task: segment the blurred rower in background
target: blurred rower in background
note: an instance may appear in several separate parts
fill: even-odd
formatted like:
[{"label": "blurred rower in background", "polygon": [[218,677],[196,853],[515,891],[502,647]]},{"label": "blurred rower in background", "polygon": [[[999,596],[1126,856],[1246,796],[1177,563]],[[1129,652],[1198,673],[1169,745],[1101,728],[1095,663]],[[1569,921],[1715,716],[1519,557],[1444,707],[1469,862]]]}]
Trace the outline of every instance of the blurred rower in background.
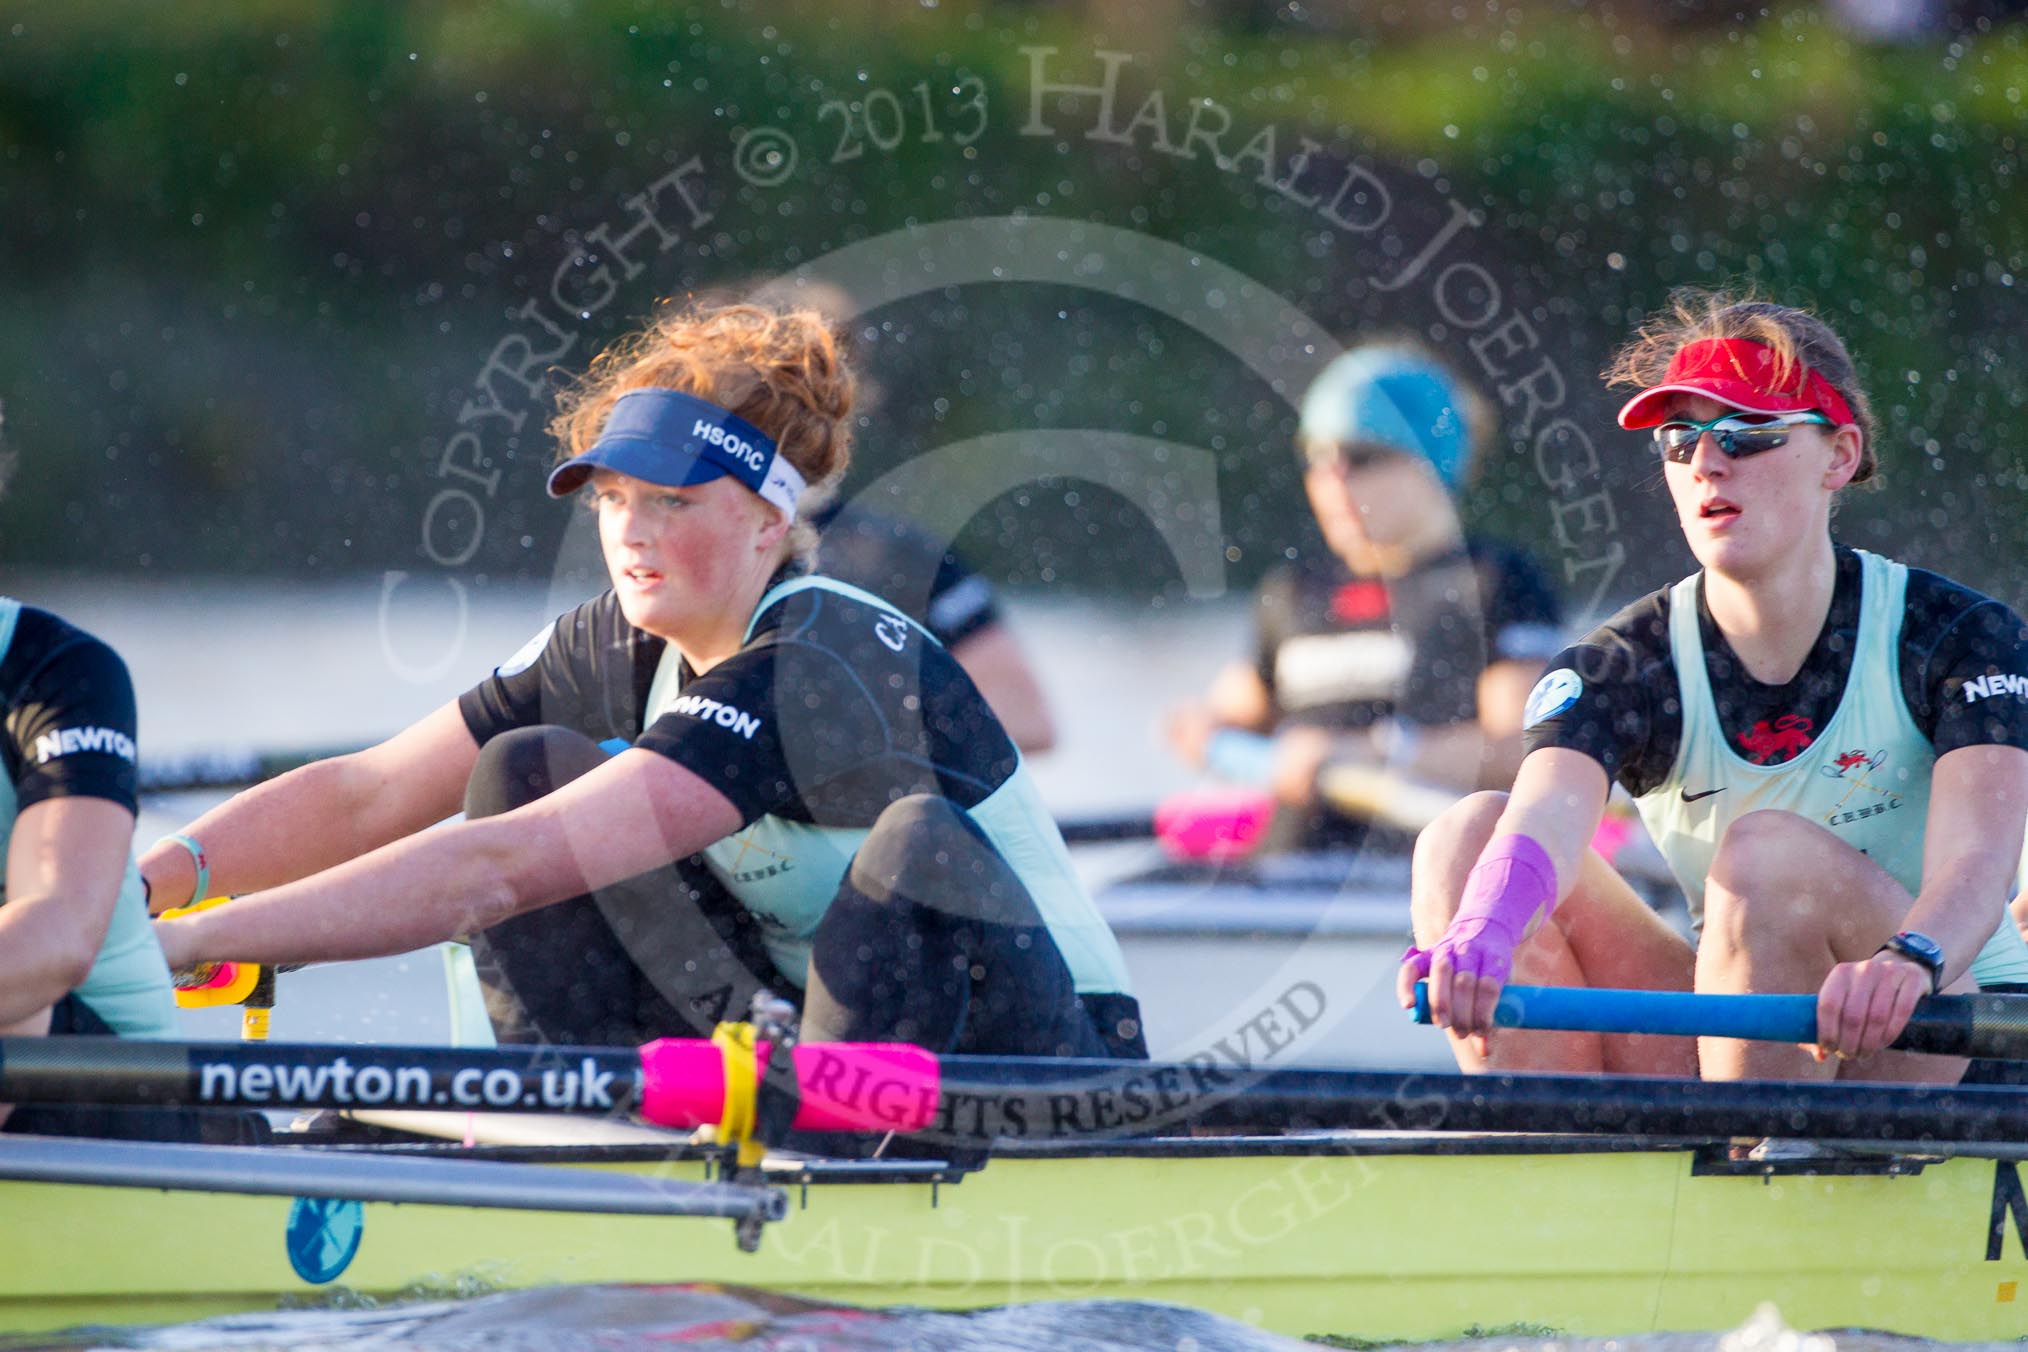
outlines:
[{"label": "blurred rower in background", "polygon": [[[1055,723],[1040,682],[989,581],[959,553],[954,543],[923,527],[876,488],[815,494],[806,519],[819,531],[816,571],[875,594],[924,626],[963,668],[1023,755],[1047,753],[1056,743]],[[843,337],[860,371],[858,389],[859,424],[864,428],[883,398],[883,387],[867,369],[871,364],[858,330],[859,304],[844,288],[821,278],[759,279],[748,289],[761,298],[771,294],[826,315]]]},{"label": "blurred rower in background", "polygon": [[1281,806],[1268,842],[1273,849],[1315,849],[1357,845],[1366,821],[1319,795],[1319,774],[1329,764],[1384,766],[1402,777],[1460,791],[1509,783],[1519,762],[1521,718],[1528,692],[1561,641],[1559,605],[1541,570],[1514,550],[1465,535],[1453,499],[1466,488],[1492,425],[1486,402],[1425,349],[1411,341],[1392,340],[1356,347],[1329,363],[1305,394],[1299,418],[1305,490],[1329,552],[1281,567],[1264,578],[1255,600],[1255,660],[1227,668],[1204,699],[1171,711],[1168,740],[1187,761],[1232,779],[1266,784]]},{"label": "blurred rower in background", "polygon": [[921,623],[963,667],[1020,751],[1030,756],[1051,750],[1057,735],[1047,699],[1018,639],[1006,620],[991,582],[969,566],[953,547],[903,518],[842,496],[820,506],[809,518],[819,531],[817,571],[875,593]]}]

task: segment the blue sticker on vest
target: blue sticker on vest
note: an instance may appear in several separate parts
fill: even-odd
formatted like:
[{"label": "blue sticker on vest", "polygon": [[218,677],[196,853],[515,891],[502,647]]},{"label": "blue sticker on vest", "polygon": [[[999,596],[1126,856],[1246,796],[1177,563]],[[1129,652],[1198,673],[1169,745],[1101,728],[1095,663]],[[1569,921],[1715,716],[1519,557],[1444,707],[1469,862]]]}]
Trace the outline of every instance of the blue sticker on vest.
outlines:
[{"label": "blue sticker on vest", "polygon": [[321,1284],[330,1282],[343,1273],[355,1257],[363,1236],[363,1206],[358,1201],[298,1198],[292,1206],[286,1228],[286,1247],[293,1270],[308,1283]]},{"label": "blue sticker on vest", "polygon": [[1524,714],[1524,728],[1532,727],[1567,710],[1578,700],[1583,690],[1583,682],[1576,672],[1568,668],[1559,668],[1545,674],[1534,687],[1526,703]]},{"label": "blue sticker on vest", "polygon": [[495,668],[494,676],[504,679],[517,675],[534,665],[546,649],[557,624],[552,621],[547,624],[525,644],[505,661]]}]

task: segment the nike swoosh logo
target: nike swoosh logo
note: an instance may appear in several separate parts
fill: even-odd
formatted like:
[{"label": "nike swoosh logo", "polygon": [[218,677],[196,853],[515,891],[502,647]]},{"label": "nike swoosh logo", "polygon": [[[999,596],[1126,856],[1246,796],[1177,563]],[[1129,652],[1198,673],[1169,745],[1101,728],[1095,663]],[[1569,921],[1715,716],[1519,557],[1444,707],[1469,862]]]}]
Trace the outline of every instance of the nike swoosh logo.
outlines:
[{"label": "nike swoosh logo", "polygon": [[1724,786],[1694,793],[1685,789],[1681,791],[1682,800],[1686,803],[1694,802],[1724,791]]}]

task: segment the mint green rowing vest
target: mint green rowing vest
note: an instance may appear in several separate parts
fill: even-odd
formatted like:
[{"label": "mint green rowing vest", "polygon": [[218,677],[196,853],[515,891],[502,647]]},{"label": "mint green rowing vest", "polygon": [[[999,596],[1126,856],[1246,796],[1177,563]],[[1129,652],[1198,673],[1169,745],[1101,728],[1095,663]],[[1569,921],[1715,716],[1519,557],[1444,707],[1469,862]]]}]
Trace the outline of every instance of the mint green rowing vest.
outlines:
[{"label": "mint green rowing vest", "polygon": [[[815,932],[869,831],[864,827],[827,827],[769,814],[701,851],[708,867],[731,894],[763,920],[762,944],[784,976],[801,986],[807,971]],[[1025,885],[1063,957],[1078,992],[1132,994],[1124,958],[1117,941],[1078,876],[1050,812],[1024,763],[1018,763],[1013,775],[968,811],[971,817]],[[891,603],[849,584],[818,575],[795,578],[768,591],[757,605],[743,637],[749,641],[764,614],[777,603],[799,592],[817,589],[844,596],[900,618],[932,645],[938,640]],[[651,727],[678,699],[682,657],[673,643],[666,648],[650,687],[641,726]]]},{"label": "mint green rowing vest", "polygon": [[[1935,753],[1908,713],[1900,682],[1899,643],[1907,580],[1906,566],[1857,550],[1862,566],[1861,615],[1853,660],[1838,707],[1810,745],[1792,761],[1760,766],[1741,757],[1726,741],[1711,692],[1698,616],[1698,574],[1674,584],[1670,599],[1670,641],[1682,706],[1682,739],[1671,774],[1635,802],[1640,816],[1687,897],[1693,924],[1702,931],[1705,881],[1719,840],[1730,823],[1754,810],[1779,809],[1806,817],[1867,854],[1913,896],[1920,891],[1925,827]],[[1979,985],[2028,981],[2028,947],[2006,909],[2006,897],[1994,901],[1996,929],[1972,965]]]},{"label": "mint green rowing vest", "polygon": [[[174,995],[169,973],[148,915],[140,875],[130,857],[105,939],[93,968],[75,993],[117,1032],[126,1036],[168,1038],[176,1035]],[[0,774],[0,862],[6,858],[17,813],[17,795],[12,779]],[[0,659],[4,657],[12,643],[21,607],[19,601],[0,597]],[[0,868],[0,905],[6,901],[4,868]]]}]

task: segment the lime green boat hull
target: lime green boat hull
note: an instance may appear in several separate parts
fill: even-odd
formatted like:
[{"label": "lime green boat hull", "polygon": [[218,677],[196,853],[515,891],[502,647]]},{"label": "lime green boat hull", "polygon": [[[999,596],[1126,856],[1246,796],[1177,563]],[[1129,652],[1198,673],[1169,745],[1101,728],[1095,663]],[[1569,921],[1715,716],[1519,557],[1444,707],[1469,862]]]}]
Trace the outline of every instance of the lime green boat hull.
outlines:
[{"label": "lime green boat hull", "polygon": [[[757,1253],[741,1252],[729,1221],[366,1204],[355,1253],[330,1283],[307,1282],[291,1264],[289,1198],[39,1183],[0,1183],[0,1330],[38,1331],[89,1323],[156,1323],[364,1296],[380,1299],[564,1283],[713,1283],[772,1289],[845,1304],[967,1308],[1046,1300],[1130,1298],[1191,1305],[1281,1332],[1422,1340],[1523,1321],[1578,1335],[1731,1329],[1771,1301],[1794,1328],[1863,1327],[1950,1340],[2011,1339],[2028,1331],[2027,1212],[2014,1162],[1961,1156],[1895,1176],[1715,1175],[1690,1150],[1562,1148],[1491,1142],[1463,1151],[1275,1147],[1210,1149],[1198,1141],[1117,1152],[1000,1157],[956,1182],[817,1183],[789,1188],[789,1217],[766,1227]],[[709,1161],[682,1159],[606,1167],[703,1182]]]}]

